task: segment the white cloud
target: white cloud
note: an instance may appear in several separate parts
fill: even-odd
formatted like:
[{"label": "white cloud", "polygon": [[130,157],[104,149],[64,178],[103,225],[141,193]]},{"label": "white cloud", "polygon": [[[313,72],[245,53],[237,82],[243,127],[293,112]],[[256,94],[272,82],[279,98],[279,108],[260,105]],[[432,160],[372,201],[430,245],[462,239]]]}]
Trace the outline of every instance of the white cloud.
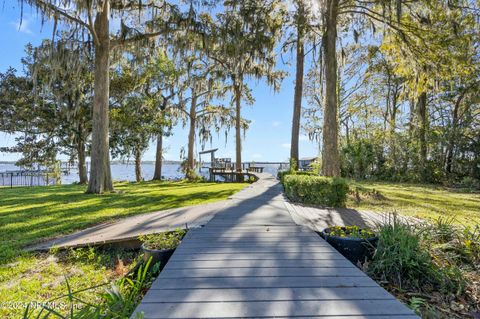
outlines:
[{"label": "white cloud", "polygon": [[281,144],[281,147],[284,148],[288,149],[292,146],[291,145],[290,143],[285,143]]},{"label": "white cloud", "polygon": [[282,123],[279,121],[273,121],[272,124],[273,127],[279,127]]},{"label": "white cloud", "polygon": [[19,20],[15,22],[11,22],[11,24],[15,29],[17,31],[26,34],[33,34],[32,30],[30,28],[30,23],[29,19],[24,17],[21,21]]},{"label": "white cloud", "polygon": [[263,157],[261,154],[255,153],[252,155],[252,158],[257,159],[259,159]]}]

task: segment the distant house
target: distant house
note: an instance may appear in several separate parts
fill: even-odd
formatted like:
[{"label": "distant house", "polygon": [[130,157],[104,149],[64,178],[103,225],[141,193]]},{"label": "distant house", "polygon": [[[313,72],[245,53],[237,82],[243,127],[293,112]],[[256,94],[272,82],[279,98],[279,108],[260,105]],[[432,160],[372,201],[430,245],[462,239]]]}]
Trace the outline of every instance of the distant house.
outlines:
[{"label": "distant house", "polygon": [[302,157],[304,158],[300,158],[298,164],[298,169],[301,170],[309,170],[310,168],[310,164],[316,160],[318,158],[316,157]]}]

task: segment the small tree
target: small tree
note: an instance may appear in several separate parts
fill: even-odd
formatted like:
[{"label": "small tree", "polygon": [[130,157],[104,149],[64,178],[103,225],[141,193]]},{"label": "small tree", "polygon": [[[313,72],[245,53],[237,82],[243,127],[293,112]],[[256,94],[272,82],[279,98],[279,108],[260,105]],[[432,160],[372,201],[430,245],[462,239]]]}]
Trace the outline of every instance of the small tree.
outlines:
[{"label": "small tree", "polygon": [[[9,151],[21,151],[25,155],[19,164],[30,166],[35,163],[54,162],[57,154],[62,153],[68,155],[72,161],[78,159],[79,182],[83,184],[87,182],[86,159],[86,149],[91,129],[91,109],[93,80],[91,59],[88,51],[67,40],[60,40],[54,44],[47,40],[37,47],[27,45],[26,50],[27,56],[21,60],[26,74],[22,77],[16,76],[12,69],[5,74],[2,81],[5,91],[2,95],[3,130],[23,133],[18,139],[18,145]],[[73,68],[77,69],[76,75],[68,71]]]},{"label": "small tree", "polygon": [[195,145],[197,132],[203,149],[206,142],[212,139],[212,129],[218,133],[223,128],[229,129],[232,124],[232,118],[231,109],[220,104],[214,104],[213,101],[224,97],[226,90],[219,78],[217,63],[203,56],[202,52],[195,49],[188,52],[184,51],[185,56],[178,62],[182,62],[184,69],[180,82],[184,83],[184,87],[180,90],[179,99],[179,108],[177,108],[177,112],[182,119],[184,126],[188,126],[188,140],[186,162],[184,167],[186,178],[190,180],[196,179],[196,174]]},{"label": "small tree", "polygon": [[[93,60],[89,51],[73,42],[68,40],[61,40],[53,43],[47,39],[38,47],[32,53],[34,59],[30,68],[34,78],[34,90],[38,90],[39,97],[45,101],[50,99],[55,107],[51,133],[56,137],[58,146],[67,153],[73,161],[76,157],[78,164],[79,184],[86,184],[88,180],[86,165],[86,152],[92,128],[92,120],[91,116],[93,97]],[[72,73],[70,69],[75,69],[76,73]]]},{"label": "small tree", "polygon": [[119,62],[112,80],[111,93],[114,101],[112,109],[112,143],[114,156],[127,157],[134,156],[135,162],[136,181],[142,181],[141,166],[141,156],[147,148],[151,138],[157,138],[157,149],[154,180],[161,180],[162,150],[162,144],[163,136],[171,130],[174,120],[170,111],[171,99],[176,95],[173,91],[178,76],[173,63],[161,49],[150,51],[138,51],[130,53],[130,58],[122,57]]}]

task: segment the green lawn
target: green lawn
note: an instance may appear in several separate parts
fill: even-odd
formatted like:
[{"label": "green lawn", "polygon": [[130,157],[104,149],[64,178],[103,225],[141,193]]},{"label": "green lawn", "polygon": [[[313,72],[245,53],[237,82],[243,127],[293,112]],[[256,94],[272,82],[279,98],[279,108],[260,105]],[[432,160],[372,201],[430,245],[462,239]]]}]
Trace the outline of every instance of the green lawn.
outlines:
[{"label": "green lawn", "polygon": [[[78,295],[81,299],[93,303],[100,302],[99,294],[109,287],[110,282],[123,276],[134,266],[138,257],[136,252],[124,250],[98,250],[85,248],[53,253],[25,254],[15,259],[15,261],[7,265],[0,266],[0,297],[0,318],[22,318],[27,303],[31,303],[31,310],[36,309],[37,315],[41,308],[33,305],[50,301],[66,294],[68,290],[66,284],[66,277],[73,291],[77,291],[100,285],[104,286],[82,292]],[[62,304],[68,304],[68,298],[57,299],[55,310],[66,315],[68,310]]]},{"label": "green lawn", "polygon": [[84,228],[102,222],[132,215],[179,207],[216,201],[224,199],[243,188],[246,184],[223,183],[225,184],[205,183],[170,182],[144,182],[142,183],[121,183],[115,185],[116,192],[102,195],[84,194],[85,186],[77,185],[67,185],[44,187],[24,187],[10,189],[6,188],[0,189],[0,264],[17,255],[21,247],[43,239],[50,238]]},{"label": "green lawn", "polygon": [[64,276],[68,277],[73,289],[81,289],[109,281],[122,275],[134,258],[129,252],[93,251],[87,249],[63,252],[36,254],[22,252],[22,247],[43,240],[72,232],[95,224],[128,216],[166,209],[212,202],[224,199],[243,188],[245,184],[226,183],[222,184],[208,183],[164,182],[145,182],[141,183],[119,183],[115,185],[116,192],[102,195],[84,194],[85,186],[77,185],[64,185],[45,187],[0,188],[0,295],[2,296],[0,304],[0,318],[19,318],[22,313],[22,303],[31,301],[42,302],[66,292]]},{"label": "green lawn", "polygon": [[[396,211],[400,214],[430,219],[447,218],[454,218],[456,223],[473,226],[480,224],[480,192],[473,193],[466,190],[451,189],[436,185],[424,185],[400,183],[374,182],[357,182],[351,181],[351,192],[346,207],[381,212],[392,212]],[[359,201],[354,193],[358,186]]]}]

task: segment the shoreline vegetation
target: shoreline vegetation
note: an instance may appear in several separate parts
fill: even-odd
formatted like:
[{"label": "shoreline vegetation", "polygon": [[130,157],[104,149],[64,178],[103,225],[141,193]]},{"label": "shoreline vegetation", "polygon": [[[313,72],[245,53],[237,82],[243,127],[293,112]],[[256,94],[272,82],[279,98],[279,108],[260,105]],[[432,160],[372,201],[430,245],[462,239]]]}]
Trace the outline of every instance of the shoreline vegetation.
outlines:
[{"label": "shoreline vegetation", "polygon": [[[251,161],[247,163],[276,164],[282,163],[284,164],[288,164],[288,161]],[[109,162],[113,165],[118,164],[133,164],[133,161],[129,160],[113,160]],[[176,164],[180,165],[184,162],[180,160],[163,160],[162,163],[165,164]],[[143,160],[139,163],[144,164],[155,164],[155,160]],[[15,165],[17,161],[0,161],[0,164],[8,164]],[[203,163],[210,163],[210,161],[206,161]],[[86,164],[90,164],[89,160],[88,162],[87,160]],[[69,161],[60,161],[64,163]]]}]

